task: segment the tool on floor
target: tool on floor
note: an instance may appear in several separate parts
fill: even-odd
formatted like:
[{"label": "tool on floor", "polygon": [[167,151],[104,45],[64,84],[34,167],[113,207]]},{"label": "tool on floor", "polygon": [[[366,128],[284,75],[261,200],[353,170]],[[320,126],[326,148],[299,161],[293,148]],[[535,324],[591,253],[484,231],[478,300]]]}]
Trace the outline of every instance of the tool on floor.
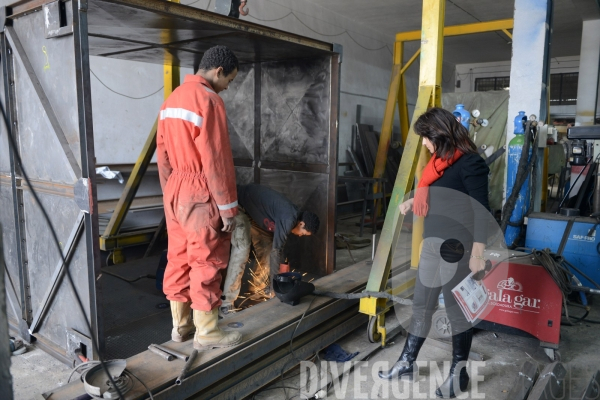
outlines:
[{"label": "tool on floor", "polygon": [[191,356],[189,356],[185,354],[175,350],[156,344],[151,344],[150,346],[172,355],[179,359],[180,359],[187,362]]},{"label": "tool on floor", "polygon": [[157,355],[163,358],[168,361],[172,361],[175,357],[171,354],[157,348],[152,345],[150,345],[149,347],[148,345],[148,350]]},{"label": "tool on floor", "polygon": [[177,385],[181,385],[187,374],[196,357],[197,357],[198,351],[194,349],[189,357],[189,358],[183,368],[179,376],[177,377],[176,382]]},{"label": "tool on floor", "polygon": [[301,298],[314,292],[315,286],[311,283],[302,281],[302,274],[293,272],[289,272],[285,273],[281,273],[276,275],[273,280],[273,288],[278,299],[282,302],[294,306],[298,304]]},{"label": "tool on floor", "polygon": [[106,367],[113,379],[116,387],[108,379],[102,365],[98,364],[86,371],[82,376],[85,392],[93,398],[118,398],[119,394],[124,395],[132,388],[134,383],[132,377],[126,371],[126,360],[111,360],[105,362]]}]

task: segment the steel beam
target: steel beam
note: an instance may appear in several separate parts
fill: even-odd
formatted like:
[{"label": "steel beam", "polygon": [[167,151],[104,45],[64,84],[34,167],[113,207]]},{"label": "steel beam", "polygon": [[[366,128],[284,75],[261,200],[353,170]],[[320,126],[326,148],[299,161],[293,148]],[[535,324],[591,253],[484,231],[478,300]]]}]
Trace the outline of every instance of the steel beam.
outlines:
[{"label": "steel beam", "polygon": [[348,334],[367,322],[367,317],[356,313],[355,308],[340,314],[293,341],[293,354],[290,350],[292,346],[287,343],[275,352],[242,370],[237,374],[224,380],[218,384],[203,391],[201,395],[190,397],[196,400],[221,400],[245,398],[291,369],[302,361]]},{"label": "steel beam", "polygon": [[[505,19],[501,20],[498,20],[483,22],[450,26],[443,28],[443,36],[455,36],[469,34],[489,32],[503,30],[513,29],[513,19]],[[395,40],[403,42],[420,40],[422,31],[418,30],[413,31],[397,33]]]},{"label": "steel beam", "polygon": [[551,400],[563,398],[567,395],[565,382],[567,371],[562,363],[558,362],[554,362],[554,363],[547,365],[541,373],[530,394],[527,398],[529,400]]},{"label": "steel beam", "polygon": [[591,380],[581,397],[581,400],[587,400],[600,399],[600,369],[594,375]]},{"label": "steel beam", "polygon": [[[404,200],[405,194],[409,191],[413,184],[418,152],[421,146],[420,139],[415,133],[412,125],[410,131],[392,193],[390,204],[388,208],[367,286],[368,291],[380,291],[385,290],[393,255],[404,217],[399,211],[398,205]],[[421,86],[412,120],[413,124],[420,115],[425,112],[430,103],[433,90],[432,86]],[[385,299],[363,298],[360,302],[360,311],[372,316],[377,316],[377,307],[384,308],[386,303]]]},{"label": "steel beam", "polygon": [[513,400],[526,400],[538,377],[539,372],[537,363],[526,360],[521,366],[507,398]]}]

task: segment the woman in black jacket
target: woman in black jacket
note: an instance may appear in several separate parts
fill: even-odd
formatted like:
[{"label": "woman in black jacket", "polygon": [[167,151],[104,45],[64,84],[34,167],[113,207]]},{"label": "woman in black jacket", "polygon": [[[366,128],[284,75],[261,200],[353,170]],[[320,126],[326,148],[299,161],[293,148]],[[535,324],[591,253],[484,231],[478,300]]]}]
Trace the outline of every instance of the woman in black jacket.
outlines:
[{"label": "woman in black jacket", "polygon": [[466,390],[469,380],[465,365],[471,346],[473,330],[450,291],[471,272],[477,272],[484,269],[485,265],[483,254],[487,240],[487,225],[489,220],[488,189],[489,168],[477,152],[466,128],[462,126],[450,112],[440,108],[432,108],[418,118],[414,127],[415,132],[422,137],[423,145],[432,153],[432,158],[425,167],[413,199],[408,200],[399,206],[402,215],[412,210],[417,216],[424,217],[423,243],[413,300],[413,314],[404,348],[397,363],[388,372],[380,371],[379,376],[385,380],[413,374],[413,364],[430,329],[432,317],[435,310],[440,292],[443,291],[446,311],[451,323],[453,350],[453,357],[449,376],[436,392],[437,397],[451,398]]}]

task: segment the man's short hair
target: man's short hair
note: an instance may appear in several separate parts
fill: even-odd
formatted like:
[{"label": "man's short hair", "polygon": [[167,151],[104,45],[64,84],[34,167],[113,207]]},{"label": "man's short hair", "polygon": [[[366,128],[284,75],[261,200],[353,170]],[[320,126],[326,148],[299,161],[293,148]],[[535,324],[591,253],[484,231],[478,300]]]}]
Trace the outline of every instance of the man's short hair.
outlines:
[{"label": "man's short hair", "polygon": [[307,211],[303,211],[300,215],[300,221],[304,222],[305,224],[304,228],[312,234],[316,234],[318,231],[320,223],[320,221],[317,215],[311,212]]},{"label": "man's short hair", "polygon": [[237,57],[227,46],[217,45],[207,50],[202,57],[198,65],[194,65],[194,74],[199,70],[208,71],[219,67],[223,67],[223,73],[227,76],[235,70],[239,68],[239,63]]}]

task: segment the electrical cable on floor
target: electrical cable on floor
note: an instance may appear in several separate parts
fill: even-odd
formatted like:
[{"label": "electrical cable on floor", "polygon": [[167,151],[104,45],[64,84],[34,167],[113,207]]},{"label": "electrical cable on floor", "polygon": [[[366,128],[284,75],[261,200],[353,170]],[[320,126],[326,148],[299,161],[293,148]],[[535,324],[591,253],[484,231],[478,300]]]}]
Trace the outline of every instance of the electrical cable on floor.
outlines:
[{"label": "electrical cable on floor", "polygon": [[[90,361],[77,365],[71,372],[66,383],[70,383],[72,378],[75,373],[80,374],[79,379],[81,379],[87,371],[101,363],[98,361]],[[131,377],[132,377],[138,380],[144,387],[147,391],[150,399],[153,400],[153,396],[150,390],[146,384],[137,376],[127,369],[125,369],[122,374],[126,375],[132,382]],[[94,399],[103,399],[103,397],[94,396],[88,393],[88,395]]]},{"label": "electrical cable on floor", "polygon": [[156,275],[151,274],[141,275],[136,278],[131,279],[127,278],[124,277],[112,272],[107,271],[106,269],[102,269],[102,273],[105,274],[109,275],[129,283],[132,283],[145,278],[152,279],[156,279]]},{"label": "electrical cable on floor", "polygon": [[[571,283],[571,279],[576,279],[576,276],[568,269],[571,267],[589,281],[600,290],[600,285],[562,257],[553,253],[548,249],[540,250],[532,249],[532,254],[550,275],[560,289],[563,296],[563,301],[564,315],[567,321],[566,325],[572,326],[576,323],[581,322],[600,323],[597,321],[586,319],[591,308],[582,306],[586,312],[583,316],[579,317],[573,322],[569,314],[567,297],[574,291],[585,289],[589,292],[589,288],[581,288]],[[578,305],[571,304],[573,307]]]},{"label": "electrical cable on floor", "polygon": [[404,305],[413,305],[412,300],[402,298],[391,294],[386,292],[379,292],[365,291],[358,293],[339,293],[323,291],[316,290],[312,293],[317,296],[329,297],[339,299],[344,299],[348,300],[352,299],[371,298],[369,297],[380,298],[384,298],[392,301],[399,304]]}]

